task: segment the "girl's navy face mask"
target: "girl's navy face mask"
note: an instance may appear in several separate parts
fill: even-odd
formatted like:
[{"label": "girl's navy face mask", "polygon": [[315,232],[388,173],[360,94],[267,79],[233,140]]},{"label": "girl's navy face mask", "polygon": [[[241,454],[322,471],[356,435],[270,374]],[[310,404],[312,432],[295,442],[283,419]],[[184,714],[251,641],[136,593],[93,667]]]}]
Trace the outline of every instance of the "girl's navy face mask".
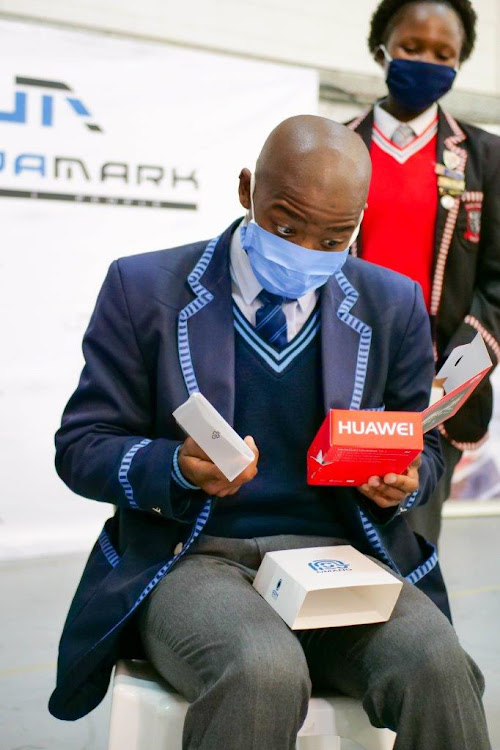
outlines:
[{"label": "girl's navy face mask", "polygon": [[386,82],[392,96],[406,111],[418,113],[426,109],[436,102],[451,89],[456,77],[457,69],[443,64],[423,62],[405,59],[391,58],[384,45],[380,45],[388,64]]}]

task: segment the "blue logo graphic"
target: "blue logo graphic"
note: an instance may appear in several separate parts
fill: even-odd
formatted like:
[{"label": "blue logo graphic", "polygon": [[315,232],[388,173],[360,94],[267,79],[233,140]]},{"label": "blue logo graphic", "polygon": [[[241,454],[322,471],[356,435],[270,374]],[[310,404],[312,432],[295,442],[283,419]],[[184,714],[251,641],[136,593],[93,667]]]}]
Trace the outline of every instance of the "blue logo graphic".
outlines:
[{"label": "blue logo graphic", "polygon": [[[189,172],[174,167],[158,164],[117,161],[113,158],[99,158],[99,164],[89,163],[87,157],[65,153],[51,153],[50,147],[34,153],[31,146],[8,150],[0,146],[0,198],[60,201],[101,205],[128,206],[195,211],[199,208],[196,200],[162,200],[164,189],[173,190],[188,183],[193,191],[199,189],[197,170],[193,169]],[[37,135],[57,134],[66,124],[76,123],[72,138],[82,140],[78,133],[82,126],[94,133],[104,134],[102,128],[96,123],[87,107],[70,86],[62,81],[14,76],[11,105],[0,99],[0,132],[4,133],[13,125],[17,126],[16,135],[28,135],[27,124],[37,128]],[[8,176],[21,179],[14,186],[3,187],[2,178]],[[101,145],[103,140],[89,136],[84,146]],[[107,194],[92,189],[106,185],[112,186]],[[129,193],[139,187],[138,195]],[[114,186],[127,190],[117,191]],[[215,431],[214,439],[221,436]]]},{"label": "blue logo graphic", "polygon": [[275,599],[277,599],[279,594],[279,591],[281,587],[282,583],[282,579],[279,579],[276,584],[275,588],[272,591],[272,597]]},{"label": "blue logo graphic", "polygon": [[350,565],[340,560],[330,559],[324,559],[322,560],[315,560],[308,563],[309,567],[313,570],[318,573],[323,573],[342,572],[347,571],[351,569]]},{"label": "blue logo graphic", "polygon": [[[94,122],[90,122],[91,114],[80,98],[75,97],[71,88],[63,82],[43,79],[38,79],[16,76],[15,81],[16,86],[28,87],[35,90],[40,89],[62,92],[62,96],[56,96],[52,93],[42,93],[39,98],[39,107],[40,123],[42,127],[54,127],[54,103],[56,98],[65,102],[77,116],[81,118],[87,128],[94,132],[102,132],[101,127]],[[34,91],[27,92],[16,88],[14,92],[14,99],[12,111],[0,111],[0,122],[16,124],[27,124],[27,111],[36,110],[36,103],[31,103],[36,96]]]}]

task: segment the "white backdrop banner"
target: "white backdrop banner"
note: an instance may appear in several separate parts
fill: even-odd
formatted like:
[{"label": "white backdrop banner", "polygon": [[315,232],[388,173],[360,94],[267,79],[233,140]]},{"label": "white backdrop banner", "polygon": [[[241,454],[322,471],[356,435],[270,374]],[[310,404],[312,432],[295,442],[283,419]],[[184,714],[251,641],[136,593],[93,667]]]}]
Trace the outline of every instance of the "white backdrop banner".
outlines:
[{"label": "white backdrop banner", "polygon": [[76,550],[87,546],[111,508],[73,496],[58,479],[53,468],[53,437],[66,401],[75,386],[83,362],[80,350],[81,338],[109,263],[116,257],[171,246],[216,235],[242,212],[237,199],[237,177],[242,166],[252,168],[267,133],[286,116],[317,111],[318,79],[313,71],[88,33],[3,21],[0,26],[3,62],[0,73],[0,168],[2,369],[0,376],[2,483],[0,499],[0,557]]}]

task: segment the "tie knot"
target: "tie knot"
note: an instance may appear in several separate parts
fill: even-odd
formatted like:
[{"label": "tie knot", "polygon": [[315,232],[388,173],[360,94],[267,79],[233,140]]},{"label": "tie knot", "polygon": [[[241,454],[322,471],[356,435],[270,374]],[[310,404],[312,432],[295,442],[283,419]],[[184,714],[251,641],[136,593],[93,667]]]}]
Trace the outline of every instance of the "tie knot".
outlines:
[{"label": "tie knot", "polygon": [[415,134],[413,130],[409,125],[405,123],[401,123],[394,132],[392,137],[392,141],[397,145],[401,147],[405,146],[408,143],[414,138]]},{"label": "tie knot", "polygon": [[267,305],[270,304],[280,306],[286,301],[290,301],[288,298],[281,295],[275,294],[264,289],[259,293],[258,298],[262,303]]},{"label": "tie knot", "polygon": [[266,290],[262,290],[258,296],[259,301],[263,303],[261,307],[256,310],[256,330],[264,340],[280,351],[287,345],[287,323],[285,314],[282,307],[283,302],[287,300],[285,296],[272,293]]}]

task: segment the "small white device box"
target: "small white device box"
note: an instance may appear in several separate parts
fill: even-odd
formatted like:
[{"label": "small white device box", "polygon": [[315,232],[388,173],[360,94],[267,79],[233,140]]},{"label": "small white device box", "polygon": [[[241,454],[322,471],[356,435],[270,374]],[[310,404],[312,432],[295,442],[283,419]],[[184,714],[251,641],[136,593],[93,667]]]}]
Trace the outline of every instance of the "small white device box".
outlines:
[{"label": "small white device box", "polygon": [[192,394],[186,401],[172,413],[177,422],[185,431],[204,451],[229,481],[234,480],[254,459],[254,454],[252,450],[204,396],[198,392]]}]

